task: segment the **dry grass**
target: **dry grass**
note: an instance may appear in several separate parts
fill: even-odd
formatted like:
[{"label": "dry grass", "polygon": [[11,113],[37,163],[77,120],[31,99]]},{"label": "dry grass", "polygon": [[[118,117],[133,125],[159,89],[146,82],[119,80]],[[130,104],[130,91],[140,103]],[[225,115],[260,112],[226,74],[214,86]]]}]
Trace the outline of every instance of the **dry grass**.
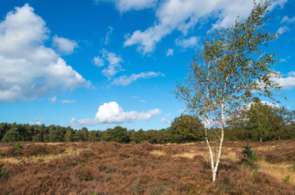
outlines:
[{"label": "dry grass", "polygon": [[41,163],[46,163],[59,159],[61,159],[72,156],[76,156],[80,154],[81,151],[83,151],[82,149],[67,148],[64,152],[57,154],[39,155],[26,156],[14,157],[6,157],[0,158],[0,163],[21,164],[19,163],[38,163],[43,162]]},{"label": "dry grass", "polygon": [[[225,147],[218,177],[218,181],[214,186],[211,181],[207,149],[204,143],[153,145],[147,143],[141,144],[123,144],[98,142],[100,143],[83,143],[25,144],[23,152],[17,156],[0,156],[0,168],[8,171],[9,175],[6,179],[0,179],[0,194],[103,194],[107,195],[120,194],[165,194],[169,195],[190,194],[295,194],[294,174],[286,171],[291,162],[274,164],[264,161],[259,161],[260,170],[256,174],[250,168],[246,168],[240,164],[239,158],[243,143],[239,142],[225,143]],[[277,145],[269,150],[259,150],[259,155],[276,154],[276,150],[287,147],[284,142],[264,144],[253,143],[254,149]],[[10,151],[9,146],[0,144],[0,151]],[[295,141],[287,143],[289,148],[295,147]],[[39,151],[46,151],[46,154],[36,155]],[[290,177],[288,183],[285,179],[287,172]],[[40,150],[40,146],[45,148],[49,150]]]},{"label": "dry grass", "polygon": [[154,150],[150,152],[151,155],[158,156],[164,156],[167,154],[163,151],[159,150]]},{"label": "dry grass", "polygon": [[194,152],[186,152],[182,153],[173,155],[174,158],[181,158],[194,159],[194,157],[198,156],[198,153]]},{"label": "dry grass", "polygon": [[264,173],[270,175],[275,178],[279,180],[285,182],[295,185],[295,171],[293,170],[292,169],[292,164],[288,164],[284,163],[285,164],[275,164],[269,163],[265,161],[259,161],[258,164],[260,169],[259,170]]}]

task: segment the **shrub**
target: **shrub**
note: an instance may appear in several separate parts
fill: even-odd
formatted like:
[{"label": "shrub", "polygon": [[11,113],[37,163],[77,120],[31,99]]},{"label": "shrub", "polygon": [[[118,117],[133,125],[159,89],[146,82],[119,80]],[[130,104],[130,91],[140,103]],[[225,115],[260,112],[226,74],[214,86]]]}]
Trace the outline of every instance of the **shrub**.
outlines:
[{"label": "shrub", "polygon": [[4,167],[0,167],[0,180],[3,179],[7,179],[9,175],[8,169],[7,171]]},{"label": "shrub", "polygon": [[81,182],[82,181],[90,181],[94,179],[94,177],[91,170],[86,168],[87,167],[82,167],[78,172],[78,176]]},{"label": "shrub", "polygon": [[130,192],[131,190],[132,194],[143,194],[144,192],[144,187],[140,180],[141,179],[137,179],[134,181],[133,182],[130,187]]},{"label": "shrub", "polygon": [[288,175],[283,178],[283,182],[287,184],[290,182],[290,176]]},{"label": "shrub", "polygon": [[25,148],[24,155],[29,156],[47,155],[50,153],[49,148],[46,147],[48,146],[40,145],[30,145],[30,146]]},{"label": "shrub", "polygon": [[17,128],[12,128],[8,130],[5,134],[2,139],[3,142],[8,142],[21,141],[23,139],[19,132]]},{"label": "shrub", "polygon": [[251,167],[255,166],[255,162],[257,159],[256,153],[255,152],[249,144],[248,143],[245,147],[244,145],[244,148],[242,152],[242,163],[247,164],[245,165],[253,166]]},{"label": "shrub", "polygon": [[127,143],[129,142],[129,138],[127,130],[128,129],[119,126],[112,128],[108,129],[101,134],[101,139],[104,141],[113,141],[121,143]]},{"label": "shrub", "polygon": [[22,150],[23,148],[22,144],[18,143],[16,143],[12,145],[12,148],[10,152],[10,155],[14,156],[18,156],[22,154]]}]

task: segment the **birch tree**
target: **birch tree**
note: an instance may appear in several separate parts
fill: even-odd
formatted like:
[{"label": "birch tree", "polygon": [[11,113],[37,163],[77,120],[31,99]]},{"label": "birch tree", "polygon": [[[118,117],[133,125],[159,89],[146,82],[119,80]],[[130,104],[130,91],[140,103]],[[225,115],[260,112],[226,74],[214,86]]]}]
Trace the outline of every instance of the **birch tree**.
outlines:
[{"label": "birch tree", "polygon": [[[227,117],[249,103],[254,97],[263,95],[270,97],[272,88],[276,87],[272,80],[273,73],[271,69],[274,62],[273,55],[263,52],[266,43],[274,39],[273,35],[264,31],[264,22],[268,9],[268,4],[255,4],[255,5],[250,15],[245,21],[237,22],[230,28],[215,32],[210,34],[199,57],[193,60],[191,73],[188,80],[185,85],[177,87],[177,96],[184,100],[189,110],[203,121],[207,127],[205,130],[205,141],[208,147],[210,164],[212,173],[212,182],[215,182],[222,154],[222,150]],[[213,132],[212,128],[217,131],[217,139],[208,139]]]}]

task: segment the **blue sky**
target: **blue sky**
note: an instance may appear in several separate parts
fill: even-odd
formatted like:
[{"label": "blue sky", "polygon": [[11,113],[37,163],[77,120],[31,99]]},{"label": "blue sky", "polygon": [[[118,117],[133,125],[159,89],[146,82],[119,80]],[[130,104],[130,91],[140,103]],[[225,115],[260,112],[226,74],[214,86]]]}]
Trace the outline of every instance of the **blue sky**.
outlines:
[{"label": "blue sky", "polygon": [[[1,0],[0,8],[0,122],[7,122],[56,124],[77,127],[86,126],[92,129],[103,129],[119,124],[129,128],[140,129],[163,128],[168,126],[173,118],[181,114],[185,108],[184,104],[175,98],[174,92],[177,84],[184,81],[188,72],[192,59],[202,47],[202,43],[207,35],[214,29],[230,27],[238,16],[241,20],[248,16],[253,5],[252,1],[238,0],[211,0],[207,1],[195,0],[182,1],[178,0],[79,0],[75,1],[29,0]],[[268,18],[267,29],[278,34],[278,39],[269,45],[268,50],[275,53],[277,60],[274,69],[281,74],[281,78],[276,80],[283,88],[279,91],[275,91],[275,97],[280,100],[283,105],[295,110],[295,61],[294,57],[295,41],[295,33],[294,29],[295,21],[295,2],[290,0],[274,0]]]}]

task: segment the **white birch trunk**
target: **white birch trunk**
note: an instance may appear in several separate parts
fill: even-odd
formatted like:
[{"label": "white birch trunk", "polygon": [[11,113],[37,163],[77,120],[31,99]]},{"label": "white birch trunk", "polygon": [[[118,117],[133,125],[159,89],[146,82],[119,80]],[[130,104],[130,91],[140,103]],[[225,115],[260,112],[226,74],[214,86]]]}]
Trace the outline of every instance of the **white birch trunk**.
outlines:
[{"label": "white birch trunk", "polygon": [[214,179],[213,181],[214,169],[214,156],[211,146],[207,137],[205,138],[206,142],[209,152],[209,156],[211,168],[212,174],[212,182],[216,181]]},{"label": "white birch trunk", "polygon": [[221,124],[222,126],[220,131],[221,134],[219,142],[218,152],[215,160],[214,155],[212,148],[208,139],[207,134],[205,139],[209,152],[210,162],[211,166],[212,176],[212,182],[215,183],[218,170],[220,162],[222,151],[223,144],[224,140],[224,128],[225,124],[224,117],[224,105],[222,102],[221,107]]}]

